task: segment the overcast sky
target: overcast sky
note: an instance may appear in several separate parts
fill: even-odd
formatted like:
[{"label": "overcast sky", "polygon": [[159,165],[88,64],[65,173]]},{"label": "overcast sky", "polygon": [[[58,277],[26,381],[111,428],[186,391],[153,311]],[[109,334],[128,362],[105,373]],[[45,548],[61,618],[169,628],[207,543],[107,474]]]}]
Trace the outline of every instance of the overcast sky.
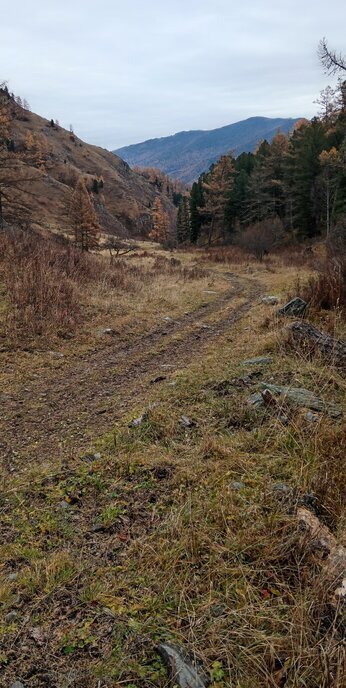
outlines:
[{"label": "overcast sky", "polygon": [[326,35],[332,48],[346,52],[346,0],[46,0],[0,0],[1,31],[0,36],[0,81],[6,78],[12,91],[28,100],[33,111],[49,118],[58,119],[64,127],[73,124],[77,135],[87,141],[112,149],[149,138],[168,135],[181,130],[215,128],[255,115],[312,117],[316,110],[314,102],[320,92],[331,80],[323,74],[316,55],[318,40]]}]

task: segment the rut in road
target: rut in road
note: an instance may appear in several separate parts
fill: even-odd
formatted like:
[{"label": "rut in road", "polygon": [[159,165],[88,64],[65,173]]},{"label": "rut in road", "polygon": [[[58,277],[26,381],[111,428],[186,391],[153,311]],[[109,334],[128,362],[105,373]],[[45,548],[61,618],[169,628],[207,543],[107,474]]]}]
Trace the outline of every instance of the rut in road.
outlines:
[{"label": "rut in road", "polygon": [[[3,429],[0,448],[7,470],[23,469],[33,461],[43,462],[51,457],[69,456],[86,448],[95,437],[108,429],[144,394],[150,383],[150,375],[162,372],[162,365],[169,364],[179,367],[187,365],[193,358],[197,340],[199,351],[241,319],[251,308],[260,291],[256,281],[230,274],[228,278],[234,286],[217,300],[175,321],[168,322],[159,328],[135,339],[129,346],[108,346],[86,355],[78,361],[50,371],[46,377],[27,381],[20,392],[7,398],[2,404],[1,425]],[[232,308],[232,300],[244,296],[245,301]],[[208,325],[208,316],[214,319],[212,325]],[[220,317],[215,325],[216,313]],[[197,327],[202,318],[203,324]]]}]

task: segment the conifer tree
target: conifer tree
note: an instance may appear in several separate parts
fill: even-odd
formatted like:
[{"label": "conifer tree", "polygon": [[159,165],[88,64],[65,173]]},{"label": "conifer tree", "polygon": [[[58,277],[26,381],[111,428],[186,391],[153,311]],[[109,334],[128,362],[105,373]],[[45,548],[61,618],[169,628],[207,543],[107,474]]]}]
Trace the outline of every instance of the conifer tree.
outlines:
[{"label": "conifer tree", "polygon": [[72,195],[69,210],[69,215],[74,235],[74,240],[77,247],[84,251],[89,251],[98,247],[99,241],[99,234],[100,226],[91,200],[83,179],[79,178],[75,189]]},{"label": "conifer tree", "polygon": [[225,238],[226,225],[225,216],[225,212],[227,204],[228,196],[233,187],[234,175],[234,168],[232,156],[225,155],[214,165],[206,180],[203,184],[205,195],[205,205],[201,211],[208,217],[208,245],[211,245],[214,233],[217,232]]},{"label": "conifer tree", "polygon": [[168,241],[169,235],[170,224],[168,215],[164,209],[161,199],[158,197],[156,197],[153,205],[152,212],[152,228],[148,236],[155,241],[165,244]]},{"label": "conifer tree", "polygon": [[181,201],[178,209],[177,220],[177,239],[179,244],[186,244],[190,239],[190,214],[189,201],[188,197],[184,196]]}]

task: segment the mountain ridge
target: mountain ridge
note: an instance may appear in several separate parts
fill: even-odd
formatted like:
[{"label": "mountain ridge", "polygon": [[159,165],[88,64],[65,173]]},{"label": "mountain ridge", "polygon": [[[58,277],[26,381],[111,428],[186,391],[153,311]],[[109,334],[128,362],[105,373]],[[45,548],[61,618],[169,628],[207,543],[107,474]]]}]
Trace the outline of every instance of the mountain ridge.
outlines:
[{"label": "mountain ridge", "polygon": [[214,129],[201,129],[181,131],[166,137],[154,138],[114,150],[113,153],[124,159],[130,166],[149,167],[157,167],[170,176],[189,183],[193,181],[222,155],[231,152],[236,156],[243,152],[250,152],[254,150],[260,141],[265,138],[271,141],[278,129],[284,133],[289,133],[301,118],[274,118],[255,116],[237,122]]}]

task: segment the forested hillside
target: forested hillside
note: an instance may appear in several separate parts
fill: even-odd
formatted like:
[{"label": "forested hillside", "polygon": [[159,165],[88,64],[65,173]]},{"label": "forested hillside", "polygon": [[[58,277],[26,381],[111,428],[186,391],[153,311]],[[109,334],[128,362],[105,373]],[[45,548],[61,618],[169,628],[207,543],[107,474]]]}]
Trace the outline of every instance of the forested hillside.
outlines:
[{"label": "forested hillside", "polygon": [[298,120],[289,118],[252,117],[245,120],[212,130],[183,131],[171,136],[154,139],[113,151],[132,166],[151,167],[158,168],[172,177],[190,183],[196,180],[200,174],[204,171],[222,155],[232,151],[233,155],[238,155],[243,152],[254,151],[259,141],[266,139],[270,142],[278,130],[286,134],[293,129]]},{"label": "forested hillside", "polygon": [[344,217],[346,210],[346,82],[340,82],[336,91],[329,87],[321,94],[319,114],[310,121],[303,121],[297,124],[292,134],[277,133],[271,142],[263,139],[254,153],[243,153],[237,157],[230,155],[223,156],[193,184],[188,205],[183,201],[179,213],[178,237],[183,241],[215,243],[239,242],[248,247],[254,243],[261,243],[264,252],[291,238],[312,238],[324,233],[328,234]]}]

